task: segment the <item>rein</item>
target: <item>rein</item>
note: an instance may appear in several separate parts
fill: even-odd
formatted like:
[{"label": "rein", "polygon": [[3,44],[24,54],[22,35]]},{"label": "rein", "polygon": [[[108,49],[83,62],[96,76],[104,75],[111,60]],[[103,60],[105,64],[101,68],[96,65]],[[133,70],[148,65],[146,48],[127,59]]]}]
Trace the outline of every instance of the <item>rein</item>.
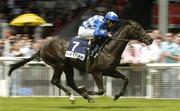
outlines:
[{"label": "rein", "polygon": [[122,39],[112,38],[110,39],[121,41],[130,41],[130,39]]},{"label": "rein", "polygon": [[[110,38],[113,40],[124,41],[129,42],[130,40],[131,39],[127,39],[115,38],[118,34],[118,32],[117,32]],[[120,31],[127,25],[125,24],[124,24],[120,26]],[[125,23],[125,22],[124,21],[124,23]]]},{"label": "rein", "polygon": [[111,37],[111,39],[121,41],[130,41],[130,39],[126,39],[116,38],[114,37],[117,36],[117,32],[115,35]]},{"label": "rein", "polygon": [[[131,41],[131,39],[119,39],[111,37],[113,38],[110,39],[121,41]],[[139,37],[142,38],[147,34],[145,32]]]}]

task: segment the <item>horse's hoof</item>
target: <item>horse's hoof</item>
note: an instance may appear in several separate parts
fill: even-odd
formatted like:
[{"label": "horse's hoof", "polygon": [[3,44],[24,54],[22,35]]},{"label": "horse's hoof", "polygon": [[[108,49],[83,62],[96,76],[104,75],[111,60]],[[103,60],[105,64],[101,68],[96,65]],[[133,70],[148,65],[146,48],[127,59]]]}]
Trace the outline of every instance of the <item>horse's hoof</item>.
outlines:
[{"label": "horse's hoof", "polygon": [[75,98],[73,94],[72,93],[69,97],[69,102],[70,100],[72,105],[73,104],[75,103]]},{"label": "horse's hoof", "polygon": [[70,100],[71,104],[75,104],[75,100]]},{"label": "horse's hoof", "polygon": [[94,103],[96,102],[92,99],[88,99],[88,102],[90,103]]},{"label": "horse's hoof", "polygon": [[115,95],[113,100],[117,100],[120,96],[119,95]]}]

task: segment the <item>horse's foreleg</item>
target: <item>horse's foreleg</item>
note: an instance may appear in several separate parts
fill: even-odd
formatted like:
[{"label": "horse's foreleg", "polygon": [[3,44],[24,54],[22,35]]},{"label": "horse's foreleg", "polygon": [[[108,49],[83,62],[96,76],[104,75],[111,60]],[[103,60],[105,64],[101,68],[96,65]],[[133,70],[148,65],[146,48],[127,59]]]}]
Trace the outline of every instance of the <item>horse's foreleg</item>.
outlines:
[{"label": "horse's foreleg", "polygon": [[123,81],[123,86],[121,90],[118,94],[115,95],[114,100],[117,100],[119,97],[124,95],[126,90],[126,88],[128,84],[128,78],[127,77],[116,70],[110,70],[109,73],[103,73],[103,75],[108,76],[115,78],[121,78]]},{"label": "horse's foreleg", "polygon": [[105,90],[103,86],[103,77],[101,73],[94,73],[92,74],[98,88],[98,91],[92,91],[87,89],[86,90],[84,86],[80,86],[79,89],[89,94],[90,95],[103,95],[105,91]]},{"label": "horse's foreleg", "polygon": [[98,88],[98,92],[95,92],[96,95],[103,95],[105,91],[104,87],[103,86],[103,78],[102,73],[94,73],[92,74],[94,79],[96,83]]},{"label": "horse's foreleg", "polygon": [[66,79],[67,85],[71,87],[73,89],[85,99],[89,100],[87,101],[90,102],[94,102],[94,100],[85,92],[77,88],[77,86],[75,84],[74,78],[73,67],[69,66],[66,66],[68,67],[64,70],[66,74]]}]

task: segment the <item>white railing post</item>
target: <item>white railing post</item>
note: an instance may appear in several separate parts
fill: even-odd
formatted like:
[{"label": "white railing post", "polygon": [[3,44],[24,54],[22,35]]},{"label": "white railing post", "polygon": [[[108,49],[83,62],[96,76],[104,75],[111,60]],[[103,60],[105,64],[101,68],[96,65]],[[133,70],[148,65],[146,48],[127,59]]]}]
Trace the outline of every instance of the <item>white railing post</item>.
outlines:
[{"label": "white railing post", "polygon": [[147,82],[146,87],[146,97],[148,98],[152,98],[153,89],[152,82],[151,83],[152,79],[152,73],[151,75],[152,70],[151,72],[152,69],[148,68],[147,67],[148,73],[146,77]]},{"label": "white railing post", "polygon": [[111,77],[107,77],[106,80],[106,96],[112,96],[112,78]]},{"label": "white railing post", "polygon": [[[61,82],[64,87],[66,83],[65,84],[66,78],[64,72],[63,73],[61,77],[61,81],[64,81],[62,82]],[[61,94],[60,96],[66,96],[65,92],[61,89],[59,89]]]},{"label": "white railing post", "polygon": [[0,79],[0,88],[1,92],[0,90],[0,96],[4,97],[8,97],[9,95],[9,87],[8,83],[9,85],[9,80],[8,73],[9,67],[8,69],[9,62],[4,61],[3,64],[4,70],[3,75],[4,73],[4,77],[1,81]]},{"label": "white railing post", "polygon": [[0,93],[0,97],[8,97],[9,96],[8,89],[8,85],[7,80],[0,80],[0,91],[1,89]]}]

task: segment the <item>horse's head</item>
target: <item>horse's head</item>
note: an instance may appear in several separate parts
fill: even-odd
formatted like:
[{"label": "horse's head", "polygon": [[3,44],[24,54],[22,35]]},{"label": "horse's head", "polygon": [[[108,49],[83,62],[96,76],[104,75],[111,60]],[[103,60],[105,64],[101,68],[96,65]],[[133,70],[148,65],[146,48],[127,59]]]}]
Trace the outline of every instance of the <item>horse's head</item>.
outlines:
[{"label": "horse's head", "polygon": [[153,40],[150,35],[146,34],[146,32],[141,25],[136,22],[132,21],[134,22],[131,22],[132,27],[131,28],[131,35],[132,33],[131,37],[133,37],[131,39],[137,40],[146,44],[147,45],[148,45],[152,44]]}]

